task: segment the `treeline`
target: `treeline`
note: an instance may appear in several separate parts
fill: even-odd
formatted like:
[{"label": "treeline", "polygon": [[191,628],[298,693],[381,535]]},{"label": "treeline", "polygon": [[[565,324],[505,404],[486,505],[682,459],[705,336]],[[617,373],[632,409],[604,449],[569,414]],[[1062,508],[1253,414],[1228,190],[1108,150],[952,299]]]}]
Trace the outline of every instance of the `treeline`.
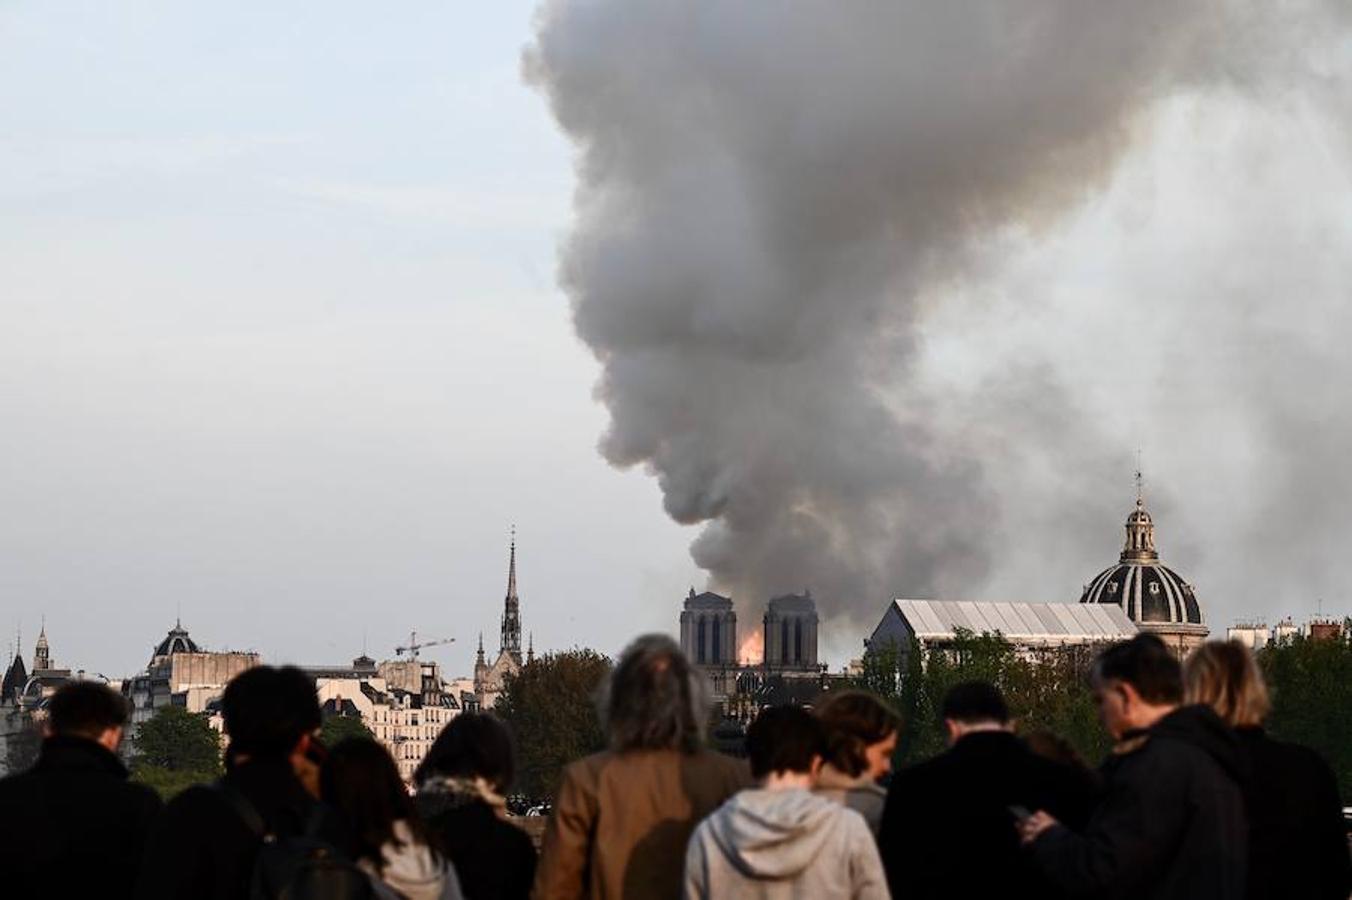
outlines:
[{"label": "treeline", "polygon": [[[1091,648],[1070,648],[1027,657],[999,635],[959,633],[946,652],[922,655],[914,644],[906,653],[890,647],[870,655],[856,685],[889,699],[905,719],[895,761],[899,767],[934,755],[944,748],[944,736],[936,707],[949,687],[963,680],[991,680],[1002,689],[1023,734],[1044,730],[1065,739],[1090,765],[1096,765],[1109,750],[1109,741],[1099,724],[1088,677],[1094,654]],[[1352,798],[1352,622],[1346,622],[1341,639],[1316,641],[1300,636],[1263,648],[1257,655],[1272,694],[1273,707],[1267,730],[1275,737],[1312,747],[1327,759],[1337,775],[1345,803]]]}]

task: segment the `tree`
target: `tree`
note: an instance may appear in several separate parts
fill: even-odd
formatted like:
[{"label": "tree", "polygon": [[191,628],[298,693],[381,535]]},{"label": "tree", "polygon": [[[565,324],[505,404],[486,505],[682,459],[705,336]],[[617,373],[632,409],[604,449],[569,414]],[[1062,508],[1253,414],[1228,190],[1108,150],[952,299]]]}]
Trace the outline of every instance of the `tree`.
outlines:
[{"label": "tree", "polygon": [[358,716],[342,715],[330,715],[324,719],[320,734],[320,740],[327,747],[331,748],[348,739],[375,739],[375,735]]},{"label": "tree", "polygon": [[188,786],[213,780],[221,775],[221,747],[219,735],[211,728],[205,717],[176,706],[159,708],[151,719],[141,725],[136,733],[133,778],[153,788],[167,799]]},{"label": "tree", "polygon": [[494,711],[512,730],[518,747],[517,790],[533,799],[551,798],[557,786],[562,769],[567,763],[603,749],[606,743],[595,702],[600,686],[612,667],[610,660],[590,649],[576,649],[545,655],[524,666],[518,674],[507,679]]},{"label": "tree", "polygon": [[1350,619],[1338,639],[1318,640],[1297,636],[1270,644],[1257,654],[1272,696],[1273,706],[1266,725],[1274,737],[1307,746],[1319,752],[1335,771],[1344,803],[1352,802],[1352,636]]},{"label": "tree", "polygon": [[1020,731],[1047,730],[1066,738],[1087,761],[1098,761],[1108,750],[1109,740],[1097,723],[1096,707],[1087,681],[1095,647],[1068,647],[1029,656],[1020,652],[999,634],[977,634],[959,629],[953,640],[942,647],[925,650],[914,639],[904,652],[897,646],[877,648],[866,657],[863,673],[855,679],[855,686],[889,699],[902,715],[903,724],[894,761],[901,766],[934,756],[945,749],[945,738],[939,713],[944,695],[956,684],[970,680],[987,680],[1000,687]]}]

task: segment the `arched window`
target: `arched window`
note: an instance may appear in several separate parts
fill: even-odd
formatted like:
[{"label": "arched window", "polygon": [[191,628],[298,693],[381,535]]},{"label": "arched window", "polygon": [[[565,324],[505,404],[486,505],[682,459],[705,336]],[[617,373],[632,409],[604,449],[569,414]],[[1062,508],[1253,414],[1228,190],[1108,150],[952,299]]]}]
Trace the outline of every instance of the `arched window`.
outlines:
[{"label": "arched window", "polygon": [[705,617],[701,615],[697,620],[696,655],[696,662],[702,664],[705,662],[705,642],[706,628]]},{"label": "arched window", "polygon": [[718,663],[723,661],[722,645],[721,638],[721,626],[720,617],[714,616],[712,623],[712,651],[711,656],[713,662]]},{"label": "arched window", "polygon": [[795,622],[794,647],[794,663],[802,663],[803,659],[802,646],[802,620],[798,618]]},{"label": "arched window", "polygon": [[781,630],[780,643],[778,657],[775,661],[781,663],[789,661],[789,652],[790,648],[789,639],[789,623],[786,618],[781,624]]}]

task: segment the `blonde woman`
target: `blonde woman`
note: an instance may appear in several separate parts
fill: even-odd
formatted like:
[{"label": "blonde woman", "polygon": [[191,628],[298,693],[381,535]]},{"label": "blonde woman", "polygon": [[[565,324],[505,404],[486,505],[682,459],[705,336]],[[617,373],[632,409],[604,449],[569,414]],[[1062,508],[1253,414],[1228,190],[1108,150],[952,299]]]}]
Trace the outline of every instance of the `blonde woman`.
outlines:
[{"label": "blonde woman", "polygon": [[1252,653],[1237,642],[1212,641],[1200,646],[1184,664],[1185,702],[1208,705],[1237,732],[1251,763],[1251,777],[1245,796],[1250,829],[1246,896],[1252,900],[1271,898],[1346,900],[1352,890],[1352,865],[1343,827],[1337,784],[1332,770],[1320,756],[1308,748],[1268,738],[1262,726],[1270,707],[1268,691]]}]

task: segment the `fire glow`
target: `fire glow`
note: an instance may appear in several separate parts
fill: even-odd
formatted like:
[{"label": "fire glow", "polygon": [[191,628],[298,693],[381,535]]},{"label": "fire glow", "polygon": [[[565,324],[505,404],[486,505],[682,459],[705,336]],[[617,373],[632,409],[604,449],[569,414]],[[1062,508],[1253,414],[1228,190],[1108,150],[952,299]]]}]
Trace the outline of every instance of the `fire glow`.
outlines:
[{"label": "fire glow", "polygon": [[764,657],[764,638],[761,629],[753,629],[741,642],[738,652],[738,659],[741,664],[750,665],[760,664]]}]

